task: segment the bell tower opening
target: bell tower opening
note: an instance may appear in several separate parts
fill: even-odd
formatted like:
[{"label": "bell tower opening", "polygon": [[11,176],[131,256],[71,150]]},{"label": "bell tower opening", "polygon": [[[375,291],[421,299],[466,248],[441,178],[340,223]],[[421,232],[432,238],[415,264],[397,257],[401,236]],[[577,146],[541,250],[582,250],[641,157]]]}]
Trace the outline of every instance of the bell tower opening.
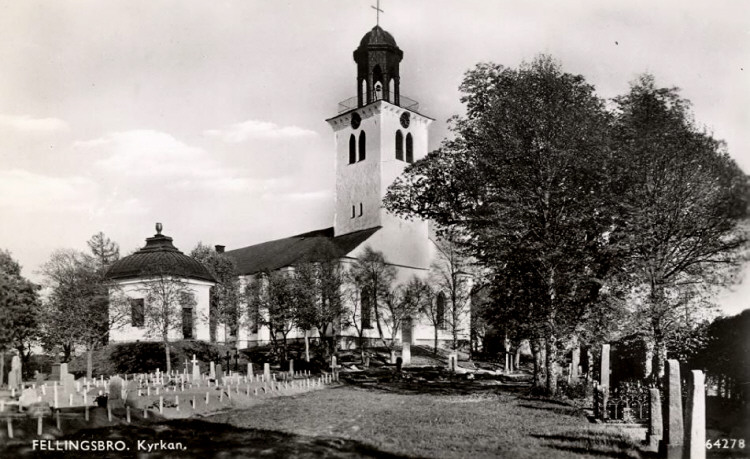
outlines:
[{"label": "bell tower opening", "polygon": [[392,35],[377,25],[363,37],[358,48],[354,52],[354,59],[358,67],[357,80],[358,108],[378,100],[383,99],[400,106],[399,69],[399,65],[403,57],[403,53],[396,43]]}]

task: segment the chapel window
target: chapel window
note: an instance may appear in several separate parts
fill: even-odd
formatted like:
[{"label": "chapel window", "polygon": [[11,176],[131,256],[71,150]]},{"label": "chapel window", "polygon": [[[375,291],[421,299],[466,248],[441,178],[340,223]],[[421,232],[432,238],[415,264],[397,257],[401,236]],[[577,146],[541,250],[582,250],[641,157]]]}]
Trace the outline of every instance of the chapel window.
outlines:
[{"label": "chapel window", "polygon": [[403,161],[404,159],[404,148],[403,143],[404,141],[402,132],[398,129],[395,136],[395,159]]},{"label": "chapel window", "polygon": [[356,162],[356,140],[354,134],[351,134],[349,141],[349,164],[352,164]]},{"label": "chapel window", "polygon": [[406,162],[409,163],[413,163],[414,159],[413,156],[413,140],[412,136],[409,132],[406,137]]},{"label": "chapel window", "polygon": [[362,131],[359,136],[359,161],[365,160],[366,156],[366,136],[364,131]]},{"label": "chapel window", "polygon": [[446,300],[444,292],[440,292],[437,297],[436,302],[436,326],[439,328],[445,328],[446,323],[445,318],[445,312],[446,314],[445,305]]},{"label": "chapel window", "polygon": [[131,325],[134,327],[144,327],[145,323],[144,298],[136,299],[133,298],[129,299],[131,311]]},{"label": "chapel window", "polygon": [[356,209],[354,205],[352,205],[351,212],[351,218],[355,218],[356,216]]},{"label": "chapel window", "polygon": [[360,203],[359,206],[359,216],[362,216],[363,214],[363,203]]}]

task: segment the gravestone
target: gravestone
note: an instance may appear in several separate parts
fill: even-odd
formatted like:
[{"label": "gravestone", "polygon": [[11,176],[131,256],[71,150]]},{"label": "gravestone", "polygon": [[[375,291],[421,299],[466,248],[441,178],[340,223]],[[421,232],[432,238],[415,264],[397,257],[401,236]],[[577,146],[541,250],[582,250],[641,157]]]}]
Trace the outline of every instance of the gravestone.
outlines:
[{"label": "gravestone", "polygon": [[223,368],[221,364],[217,364],[215,369],[216,371],[216,378],[215,378],[218,383],[221,384],[223,383],[224,375]]},{"label": "gravestone", "polygon": [[253,366],[253,365],[250,361],[247,365],[247,374],[248,378],[250,378],[254,377]]},{"label": "gravestone", "polygon": [[73,374],[61,374],[62,379],[61,384],[63,388],[64,393],[67,394],[75,393],[76,389],[75,378]]},{"label": "gravestone", "polygon": [[332,371],[336,371],[337,367],[337,358],[334,354],[331,358],[331,367]]},{"label": "gravestone", "polygon": [[26,408],[38,401],[38,396],[36,390],[31,388],[23,389],[19,398],[19,402],[20,406]]},{"label": "gravestone", "polygon": [[200,379],[200,367],[197,360],[196,356],[194,354],[192,361],[192,380],[195,384],[196,383],[201,380]]},{"label": "gravestone", "polygon": [[580,351],[581,353],[580,347],[576,347],[572,350],[571,359],[571,366],[570,377],[572,383],[577,383],[579,375],[580,355]]},{"label": "gravestone", "polygon": [[457,362],[457,354],[452,352],[449,356],[448,361],[448,371],[452,372],[456,372]]},{"label": "gravestone", "polygon": [[690,376],[688,383],[688,394],[686,410],[685,429],[685,453],[691,459],[705,459],[706,455],[706,425],[705,374],[700,370],[692,370]]},{"label": "gravestone", "polygon": [[216,366],[214,362],[212,361],[210,362],[209,379],[216,379]]},{"label": "gravestone", "polygon": [[295,360],[291,359],[289,361],[289,374],[293,376],[294,374],[294,361]]},{"label": "gravestone", "polygon": [[108,403],[111,408],[120,408],[124,407],[124,401],[122,396],[124,380],[118,376],[113,376],[109,381],[108,389],[109,391]]},{"label": "gravestone", "polygon": [[403,342],[402,345],[402,364],[405,365],[409,365],[411,362],[411,352],[410,348],[411,344],[408,342]]},{"label": "gravestone", "polygon": [[9,389],[19,389],[22,383],[22,365],[20,359],[18,355],[13,355],[11,362],[11,369],[8,376],[8,383]]},{"label": "gravestone", "polygon": [[51,373],[49,379],[53,381],[60,381],[61,364],[57,363],[51,365]]},{"label": "gravestone", "polygon": [[684,431],[679,362],[673,358],[666,361],[665,376],[665,397],[663,415],[663,439],[660,449],[663,454],[670,458],[680,458],[682,455],[682,447],[684,443]]},{"label": "gravestone", "polygon": [[397,363],[396,360],[396,352],[393,350],[391,350],[390,353],[390,363],[393,364]]},{"label": "gravestone", "polygon": [[600,377],[600,385],[608,388],[610,384],[610,344],[603,344],[601,354]]},{"label": "gravestone", "polygon": [[270,382],[271,375],[270,368],[270,364],[268,363],[264,363],[264,381],[268,382],[269,380]]},{"label": "gravestone", "polygon": [[654,452],[658,451],[658,446],[663,436],[663,423],[661,401],[659,389],[651,388],[649,390],[650,404],[650,414],[649,427],[647,435],[648,450]]}]

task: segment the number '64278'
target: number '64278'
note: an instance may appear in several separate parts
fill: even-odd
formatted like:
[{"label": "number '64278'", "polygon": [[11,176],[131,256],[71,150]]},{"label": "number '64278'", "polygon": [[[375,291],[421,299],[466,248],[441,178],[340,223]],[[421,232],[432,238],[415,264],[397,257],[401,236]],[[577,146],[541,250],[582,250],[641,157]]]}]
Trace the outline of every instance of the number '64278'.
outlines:
[{"label": "number '64278'", "polygon": [[745,448],[745,439],[728,439],[718,439],[713,441],[709,440],[706,441],[706,449],[732,449],[736,448],[743,449]]}]

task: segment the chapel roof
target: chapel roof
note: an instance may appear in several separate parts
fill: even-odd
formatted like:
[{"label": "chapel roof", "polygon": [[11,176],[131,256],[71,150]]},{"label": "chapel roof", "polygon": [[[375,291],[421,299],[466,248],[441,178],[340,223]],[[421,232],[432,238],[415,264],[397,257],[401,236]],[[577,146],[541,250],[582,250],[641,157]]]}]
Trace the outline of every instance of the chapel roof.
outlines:
[{"label": "chapel roof", "polygon": [[339,236],[334,236],[334,229],[331,227],[246,247],[225,252],[225,254],[234,259],[237,267],[238,275],[249,275],[264,271],[272,271],[304,262],[317,261],[331,255],[338,259],[343,257],[364,242],[377,231],[380,227],[358,231]]},{"label": "chapel roof", "polygon": [[111,265],[106,274],[106,278],[114,280],[120,280],[138,278],[160,273],[172,275],[190,279],[196,279],[216,282],[214,276],[198,261],[184,254],[173,245],[171,237],[161,234],[161,224],[157,224],[157,234],[152,237],[146,239],[146,245],[135,253],[122,258]]}]

